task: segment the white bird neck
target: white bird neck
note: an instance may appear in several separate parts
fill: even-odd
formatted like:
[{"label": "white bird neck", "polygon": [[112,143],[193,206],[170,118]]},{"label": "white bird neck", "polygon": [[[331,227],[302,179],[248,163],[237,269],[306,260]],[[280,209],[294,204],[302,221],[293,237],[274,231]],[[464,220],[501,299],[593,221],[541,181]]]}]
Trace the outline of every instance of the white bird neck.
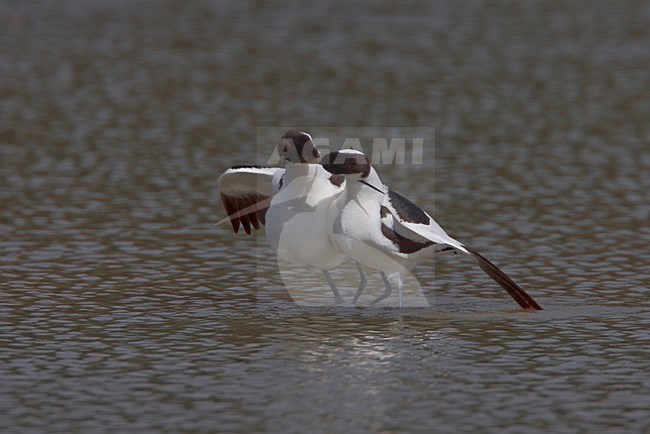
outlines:
[{"label": "white bird neck", "polygon": [[287,178],[291,179],[299,177],[312,175],[315,174],[319,166],[320,165],[312,164],[301,163],[297,164],[287,164],[285,168],[285,173]]},{"label": "white bird neck", "polygon": [[[366,185],[365,185],[357,180],[347,180],[348,198],[353,198],[355,197],[361,200],[370,200],[381,201],[383,194]],[[377,173],[373,168],[370,172],[369,176],[363,179],[366,182],[387,193],[388,189],[383,184]]]}]

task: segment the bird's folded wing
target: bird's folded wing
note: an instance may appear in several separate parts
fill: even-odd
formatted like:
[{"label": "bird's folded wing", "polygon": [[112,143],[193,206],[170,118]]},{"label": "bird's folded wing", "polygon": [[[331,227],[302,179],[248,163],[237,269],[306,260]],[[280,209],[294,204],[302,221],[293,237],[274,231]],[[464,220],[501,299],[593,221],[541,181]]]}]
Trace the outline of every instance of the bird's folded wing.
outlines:
[{"label": "bird's folded wing", "polygon": [[284,168],[274,167],[248,165],[250,166],[233,166],[226,170],[217,181],[224,207],[229,217],[221,221],[230,220],[234,231],[238,232],[241,224],[247,234],[251,234],[251,226],[258,230],[265,222],[265,214],[270,205],[271,198],[278,189],[278,184],[281,176],[284,172]]},{"label": "bird's folded wing", "polygon": [[448,235],[427,213],[404,197],[390,190],[382,205],[382,222],[388,219],[392,219],[392,230],[402,236],[422,243],[422,238],[440,244],[451,246],[463,252],[476,261],[482,270],[510,294],[513,299],[524,309],[542,310],[541,306],[527,293],[501,270],[486,258],[477,252],[470,249]]},{"label": "bird's folded wing", "polygon": [[429,241],[441,245],[448,245],[467,253],[467,251],[461,243],[451,237],[423,210],[415,204],[404,197],[390,189],[382,204],[391,215],[393,222],[392,229],[401,236],[409,238],[419,242]]}]

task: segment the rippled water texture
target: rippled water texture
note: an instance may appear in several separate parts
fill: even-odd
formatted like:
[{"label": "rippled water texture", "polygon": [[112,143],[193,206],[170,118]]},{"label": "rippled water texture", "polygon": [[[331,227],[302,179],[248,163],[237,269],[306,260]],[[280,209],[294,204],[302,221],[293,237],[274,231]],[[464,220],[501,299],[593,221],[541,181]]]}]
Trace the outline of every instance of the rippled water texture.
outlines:
[{"label": "rippled water texture", "polygon": [[[50,2],[0,1],[0,431],[11,432],[525,432],[646,432],[650,429],[649,174],[650,11],[647,2],[331,2],[321,3],[67,0]],[[215,181],[227,165],[259,161],[257,127],[283,126],[342,127],[435,127],[435,147],[425,148],[424,165],[382,166],[383,180],[433,214],[448,232],[498,263],[546,308],[538,313],[524,312],[470,261],[451,256],[423,264],[414,271],[432,306],[406,309],[299,306],[291,300],[264,236],[233,235],[228,227],[212,225],[224,216]],[[341,284],[345,297],[351,297],[355,282]],[[324,283],[315,270],[308,289]]]}]

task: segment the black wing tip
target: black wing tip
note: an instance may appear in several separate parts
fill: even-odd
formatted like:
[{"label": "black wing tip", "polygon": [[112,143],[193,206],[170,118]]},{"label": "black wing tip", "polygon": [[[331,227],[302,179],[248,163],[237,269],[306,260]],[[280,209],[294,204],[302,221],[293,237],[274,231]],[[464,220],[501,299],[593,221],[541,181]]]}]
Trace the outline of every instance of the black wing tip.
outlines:
[{"label": "black wing tip", "polygon": [[481,269],[500,285],[524,310],[544,310],[532,297],[495,265],[482,255],[466,247],[467,250],[470,254],[477,262]]},{"label": "black wing tip", "polygon": [[221,193],[222,202],[231,222],[234,232],[237,234],[242,227],[247,235],[251,235],[252,229],[259,230],[265,223],[265,213],[269,206],[269,197],[259,201],[259,197],[251,196],[231,197]]}]

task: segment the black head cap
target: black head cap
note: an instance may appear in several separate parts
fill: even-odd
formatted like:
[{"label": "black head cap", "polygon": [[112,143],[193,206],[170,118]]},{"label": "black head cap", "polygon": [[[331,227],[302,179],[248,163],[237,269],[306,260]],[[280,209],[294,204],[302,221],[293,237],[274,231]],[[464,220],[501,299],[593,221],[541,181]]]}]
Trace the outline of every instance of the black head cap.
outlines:
[{"label": "black head cap", "polygon": [[281,138],[278,144],[278,153],[286,162],[291,164],[304,163],[317,164],[320,160],[321,154],[315,146],[311,136],[307,133],[292,129],[286,132]]},{"label": "black head cap", "polygon": [[333,174],[340,174],[344,175],[353,174],[360,174],[361,178],[367,178],[370,173],[371,167],[370,162],[366,155],[356,150],[341,150],[330,153],[324,156],[321,161],[322,166],[329,172]]}]

